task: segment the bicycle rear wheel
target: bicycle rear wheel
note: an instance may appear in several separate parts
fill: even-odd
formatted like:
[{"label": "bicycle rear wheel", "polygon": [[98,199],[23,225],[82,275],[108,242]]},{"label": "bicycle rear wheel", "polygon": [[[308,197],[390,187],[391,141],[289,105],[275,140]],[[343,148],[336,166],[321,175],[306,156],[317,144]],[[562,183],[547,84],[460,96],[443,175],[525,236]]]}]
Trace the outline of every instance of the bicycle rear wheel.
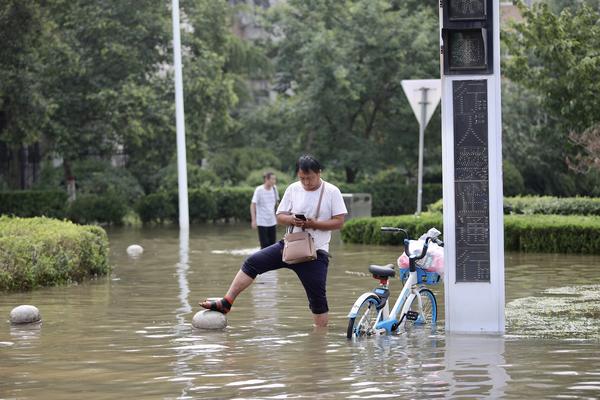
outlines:
[{"label": "bicycle rear wheel", "polygon": [[355,317],[349,319],[347,331],[347,338],[350,339],[354,337],[369,336],[375,333],[373,329],[377,318],[378,312],[377,308],[379,304],[379,298],[373,294],[363,301]]},{"label": "bicycle rear wheel", "polygon": [[[419,295],[422,303],[423,311],[416,320],[406,320],[406,326],[408,327],[412,325],[416,326],[431,325],[435,325],[437,318],[437,302],[434,293],[426,288],[421,288],[419,291]],[[419,307],[418,298],[415,296],[411,303],[410,310],[419,314]]]}]

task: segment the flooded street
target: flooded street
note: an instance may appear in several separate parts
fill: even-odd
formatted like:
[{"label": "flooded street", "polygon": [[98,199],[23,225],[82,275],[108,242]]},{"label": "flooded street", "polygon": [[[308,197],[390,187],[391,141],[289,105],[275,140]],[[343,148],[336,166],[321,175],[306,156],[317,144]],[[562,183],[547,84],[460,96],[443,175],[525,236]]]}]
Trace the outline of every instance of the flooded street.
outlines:
[{"label": "flooded street", "polygon": [[[188,249],[181,247],[177,228],[110,229],[112,275],[74,286],[42,289],[26,293],[3,294],[0,298],[0,313],[5,318],[0,330],[0,399],[235,399],[446,398],[600,398],[600,318],[597,305],[600,288],[600,256],[507,253],[506,263],[507,334],[503,337],[445,335],[443,284],[432,286],[440,307],[437,330],[418,329],[405,334],[354,341],[346,340],[347,313],[357,296],[378,283],[367,274],[367,265],[395,262],[400,248],[342,244],[334,235],[328,281],[330,325],[327,331],[315,331],[303,288],[292,271],[282,270],[259,277],[256,283],[239,297],[228,317],[229,327],[223,331],[202,331],[191,329],[191,319],[198,310],[197,300],[223,295],[246,255],[258,244],[256,233],[246,225],[210,225],[191,228]],[[34,304],[42,311],[42,328],[13,328],[6,321],[11,309],[20,304]],[[146,249],[139,259],[128,258],[125,249],[136,242]],[[395,279],[390,286],[394,296],[401,288],[401,283]]]}]

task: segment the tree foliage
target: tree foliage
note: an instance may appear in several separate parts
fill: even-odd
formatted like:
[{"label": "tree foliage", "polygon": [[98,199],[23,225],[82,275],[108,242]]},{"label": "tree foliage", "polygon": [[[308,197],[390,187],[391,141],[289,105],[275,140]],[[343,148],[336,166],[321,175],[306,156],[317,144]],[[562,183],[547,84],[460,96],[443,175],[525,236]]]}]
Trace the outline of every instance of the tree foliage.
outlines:
[{"label": "tree foliage", "polygon": [[[66,175],[72,175],[71,165],[78,160],[90,157],[109,158],[117,153],[126,157],[127,166],[142,182],[147,190],[152,190],[150,175],[171,162],[175,152],[175,118],[172,67],[172,33],[170,1],[140,0],[135,2],[78,0],[49,0],[42,2],[27,2],[8,0],[0,4],[0,38],[3,44],[0,51],[0,141],[16,147],[42,140],[49,153],[63,157]],[[233,8],[225,0],[182,0],[181,7],[187,144],[189,161],[198,164],[209,152],[222,149],[232,137],[236,122],[232,116],[243,93],[242,82],[245,76],[259,73],[266,62],[250,43],[244,43],[230,31]]]},{"label": "tree foliage", "polygon": [[44,18],[42,11],[34,2],[25,2],[17,0],[7,0],[0,3],[0,71],[0,140],[13,147],[23,144],[31,144],[39,138],[44,126],[47,122],[51,107],[43,94],[44,77],[43,73],[43,63],[46,57],[44,46],[49,39],[49,35],[42,22]]},{"label": "tree foliage", "polygon": [[[508,51],[504,66],[504,73],[513,82],[505,85],[507,95],[505,101],[515,106],[503,118],[510,118],[508,139],[513,141],[507,154],[514,163],[521,166],[526,185],[537,192],[571,195],[590,189],[585,179],[578,179],[567,169],[566,158],[581,151],[569,138],[569,132],[581,133],[597,124],[600,118],[600,98],[596,95],[600,89],[600,82],[597,78],[600,73],[600,13],[587,5],[565,8],[556,15],[547,4],[535,4],[531,9],[518,2],[525,21],[516,24],[503,35]],[[520,163],[524,152],[537,161]]]},{"label": "tree foliage", "polygon": [[[327,165],[345,170],[348,182],[354,181],[359,172],[369,172],[388,165],[400,165],[406,170],[416,170],[416,147],[418,126],[400,85],[402,79],[424,79],[439,75],[438,54],[438,20],[433,8],[408,3],[379,0],[292,1],[274,8],[270,16],[271,30],[275,36],[270,53],[275,59],[276,86],[281,93],[277,102],[261,113],[269,119],[259,121],[260,132],[249,133],[281,147],[301,152],[311,152],[325,160]],[[278,136],[287,135],[284,143]]]}]

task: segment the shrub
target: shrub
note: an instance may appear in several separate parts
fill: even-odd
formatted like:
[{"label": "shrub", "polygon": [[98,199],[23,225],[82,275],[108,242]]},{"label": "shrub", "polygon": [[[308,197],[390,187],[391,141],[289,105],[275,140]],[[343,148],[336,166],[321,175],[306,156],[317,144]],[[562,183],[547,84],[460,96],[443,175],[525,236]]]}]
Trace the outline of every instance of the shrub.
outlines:
[{"label": "shrub", "polygon": [[213,191],[217,208],[217,214],[218,218],[246,221],[250,221],[250,203],[255,189],[251,187],[227,187]]},{"label": "shrub", "polygon": [[[229,220],[250,220],[250,214],[249,207],[254,189],[250,187],[226,187],[224,188],[213,188],[193,189],[188,192],[190,222],[204,222],[224,219]],[[137,210],[143,223],[157,222],[161,223],[167,221],[178,222],[178,192],[159,192],[142,197],[137,206]]]},{"label": "shrub", "polygon": [[250,172],[244,181],[244,186],[254,187],[258,186],[264,183],[264,179],[263,177],[266,172],[272,172],[276,174],[277,180],[277,185],[278,189],[285,188],[295,180],[289,175],[285,173],[274,168],[266,168],[258,169]]},{"label": "shrub", "polygon": [[178,208],[177,199],[175,199],[175,203],[171,198],[173,195],[165,192],[158,192],[147,195],[140,199],[136,207],[138,213],[143,224],[144,223],[150,223],[155,222],[162,223],[168,221],[173,221],[177,219],[177,210]]},{"label": "shrub", "polygon": [[31,218],[18,218],[0,217],[0,290],[27,290],[42,286],[48,286],[80,281],[87,277],[107,274],[110,269],[108,262],[108,240],[105,230],[96,226],[81,226],[68,222],[43,217]]},{"label": "shrub", "polygon": [[44,191],[16,191],[0,192],[0,215],[11,215],[21,217],[25,217],[44,216],[58,218],[64,218],[66,210],[67,200],[67,196],[66,192],[60,190]]},{"label": "shrub", "polygon": [[525,193],[526,190],[523,178],[521,174],[514,164],[504,159],[503,164],[503,189],[504,195],[511,196],[519,195]]},{"label": "shrub", "polygon": [[429,212],[436,213],[442,213],[443,209],[443,199],[439,199],[439,200],[435,202],[428,205],[427,209]]},{"label": "shrub", "polygon": [[[508,215],[504,219],[505,250],[557,253],[575,253],[600,254],[600,217],[592,216],[585,217],[577,216],[543,215]],[[424,213],[419,217],[409,215],[390,217],[362,218],[353,219],[347,222],[342,229],[342,239],[347,242],[371,244],[401,244],[401,235],[391,235],[380,233],[380,227],[385,226],[401,227],[407,229],[411,236],[417,237],[432,227],[436,227],[442,231],[442,215],[435,213]]]},{"label": "shrub", "polygon": [[380,231],[380,227],[387,226],[400,227],[406,229],[412,238],[418,237],[432,227],[435,227],[443,232],[442,219],[442,215],[435,213],[423,213],[419,216],[411,215],[391,216],[368,218],[357,218],[347,221],[342,228],[341,234],[343,241],[353,243],[376,244],[388,244],[397,245],[401,244],[403,239],[402,235],[385,234]]},{"label": "shrub", "polygon": [[515,214],[546,214],[569,215],[593,215],[600,216],[600,198],[578,197],[562,198],[547,196],[520,196],[516,197],[509,197],[504,199],[504,205],[506,209]]},{"label": "shrub", "polygon": [[[600,216],[600,198],[581,197],[563,198],[544,196],[519,196],[515,197],[504,197],[504,212],[507,214],[544,214],[549,215],[553,214],[560,215],[593,215]],[[434,212],[442,212],[443,208],[443,201],[441,199],[436,202],[429,205],[427,211]]]},{"label": "shrub", "polygon": [[249,171],[270,167],[279,168],[281,163],[279,159],[274,155],[272,151],[262,148],[253,148],[247,147],[239,148],[229,149],[213,154],[209,160],[209,168],[226,183],[237,184],[245,180]]},{"label": "shrub", "polygon": [[[187,180],[188,188],[194,189],[197,188],[204,187],[221,186],[221,179],[212,171],[204,169],[197,165],[188,163],[187,166]],[[156,177],[159,191],[169,192],[178,190],[178,171],[177,164],[173,163],[159,171]]]},{"label": "shrub", "polygon": [[[340,190],[344,193],[370,193],[372,196],[372,216],[397,215],[402,215],[416,212],[417,194],[417,185],[405,184],[398,181],[386,182],[380,182],[374,181],[354,184],[340,184]],[[442,184],[423,184],[422,204],[426,205],[435,201],[442,197]]]},{"label": "shrub", "polygon": [[67,212],[68,219],[74,222],[82,224],[96,223],[105,224],[113,224],[120,225],[124,216],[127,212],[127,207],[124,200],[121,196],[114,194],[106,194],[102,196],[91,195],[79,195],[70,205]]},{"label": "shrub", "polygon": [[[206,189],[195,189],[189,191],[189,212],[190,222],[205,222],[210,220],[214,220],[219,218],[217,211],[217,204],[215,198],[214,191]],[[178,199],[177,194],[173,198]],[[179,210],[177,206],[175,210]]]},{"label": "shrub", "polygon": [[600,217],[592,216],[583,217],[579,216],[544,215],[511,215],[505,217],[505,248],[509,250],[535,252],[570,253],[600,254]]},{"label": "shrub", "polygon": [[[137,180],[126,168],[114,167],[108,161],[89,159],[87,160],[81,160],[73,163],[73,174],[76,178],[77,191],[77,195],[86,195],[90,194],[101,196],[113,193],[118,193],[125,201],[128,206],[133,205],[144,193],[142,188]],[[62,167],[54,168],[48,164],[42,171],[40,182],[36,185],[40,188],[53,189],[60,187],[64,187],[64,172]]]}]

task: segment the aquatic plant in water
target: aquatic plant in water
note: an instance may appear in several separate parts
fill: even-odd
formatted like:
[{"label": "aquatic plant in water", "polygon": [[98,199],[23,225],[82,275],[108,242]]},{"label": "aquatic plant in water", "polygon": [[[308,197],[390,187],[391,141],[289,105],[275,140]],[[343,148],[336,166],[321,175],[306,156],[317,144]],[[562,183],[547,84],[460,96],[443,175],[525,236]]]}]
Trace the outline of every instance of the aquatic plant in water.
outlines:
[{"label": "aquatic plant in water", "polygon": [[513,300],[505,306],[507,333],[522,336],[580,339],[600,339],[600,285],[583,285],[547,289],[541,292],[539,296],[534,296]]}]

